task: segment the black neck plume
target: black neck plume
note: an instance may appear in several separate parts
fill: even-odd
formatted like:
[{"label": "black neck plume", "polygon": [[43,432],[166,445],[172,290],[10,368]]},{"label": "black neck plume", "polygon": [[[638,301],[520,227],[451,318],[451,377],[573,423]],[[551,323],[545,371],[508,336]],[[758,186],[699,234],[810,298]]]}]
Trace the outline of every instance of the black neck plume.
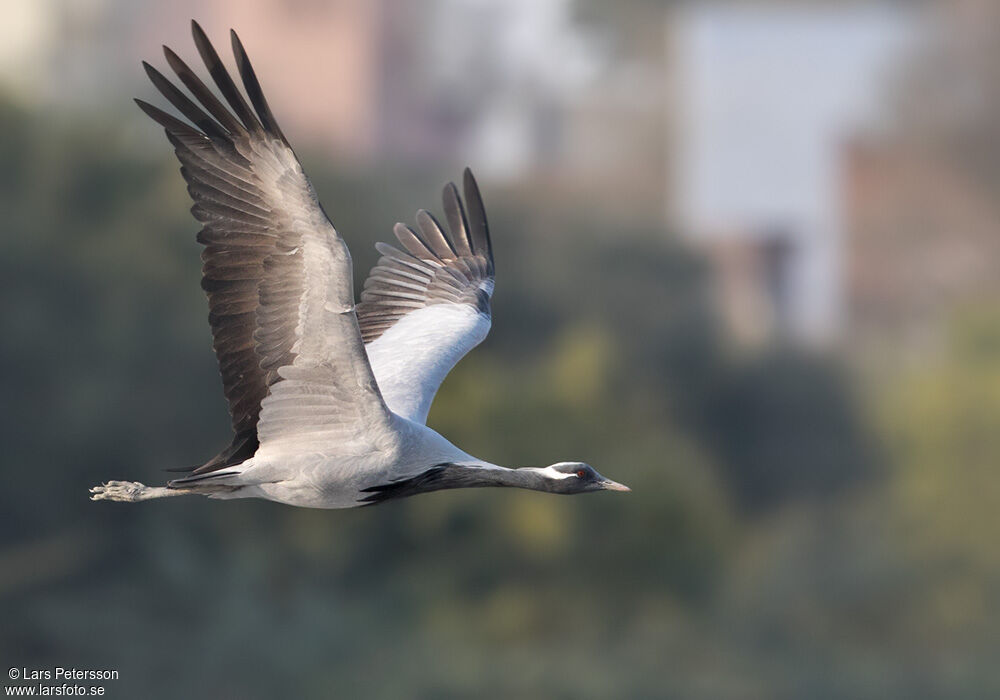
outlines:
[{"label": "black neck plume", "polygon": [[369,506],[388,500],[402,498],[433,491],[460,488],[499,487],[512,487],[543,491],[550,491],[549,482],[534,468],[509,469],[503,468],[485,468],[449,463],[437,465],[414,477],[364,489],[369,495],[361,501]]}]

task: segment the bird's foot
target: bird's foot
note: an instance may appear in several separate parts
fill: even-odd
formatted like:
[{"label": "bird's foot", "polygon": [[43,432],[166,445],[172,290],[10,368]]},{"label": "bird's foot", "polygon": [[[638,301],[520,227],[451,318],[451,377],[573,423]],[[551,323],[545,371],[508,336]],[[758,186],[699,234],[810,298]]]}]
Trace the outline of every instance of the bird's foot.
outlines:
[{"label": "bird's foot", "polygon": [[119,481],[110,481],[100,485],[90,488],[91,500],[108,500],[122,502],[134,502],[145,500],[150,497],[149,492],[154,490],[139,482]]}]

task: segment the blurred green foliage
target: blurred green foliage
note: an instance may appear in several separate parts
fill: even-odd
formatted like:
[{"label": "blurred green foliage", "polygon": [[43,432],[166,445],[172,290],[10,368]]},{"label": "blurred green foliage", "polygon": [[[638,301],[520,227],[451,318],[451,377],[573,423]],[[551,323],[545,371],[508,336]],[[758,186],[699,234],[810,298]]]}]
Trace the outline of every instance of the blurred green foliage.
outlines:
[{"label": "blurred green foliage", "polygon": [[896,469],[891,485],[891,502],[905,553],[919,565],[923,575],[914,583],[912,604],[918,605],[919,634],[929,645],[949,640],[998,648],[997,612],[1000,608],[1000,551],[995,538],[1000,529],[1000,480],[997,475],[997,457],[1000,453],[1000,317],[995,309],[972,309],[956,315],[946,348],[932,368],[907,375],[883,397],[882,410]]},{"label": "blurred green foliage", "polygon": [[[864,406],[835,362],[782,347],[742,356],[727,346],[710,315],[704,265],[662,230],[622,231],[595,208],[581,212],[546,195],[487,190],[499,272],[493,335],[448,377],[429,422],[473,454],[514,466],[580,458],[633,487],[633,494],[562,498],[527,492],[446,492],[358,511],[306,511],[265,503],[177,499],[134,506],[89,503],[86,488],[109,477],[159,482],[162,468],[201,462],[228,439],[228,422],[211,351],[187,196],[163,143],[133,143],[110,126],[62,123],[0,106],[4,226],[0,273],[3,487],[0,491],[0,656],[13,666],[119,668],[123,679],[108,688],[123,697],[645,697],[744,698],[976,696],[999,690],[988,650],[996,648],[997,592],[995,454],[1000,391],[996,325],[969,330],[934,375],[901,379],[876,410]],[[306,168],[354,254],[358,285],[395,219],[429,202],[440,173],[402,173],[389,166],[351,173],[329,170],[306,152]]]}]

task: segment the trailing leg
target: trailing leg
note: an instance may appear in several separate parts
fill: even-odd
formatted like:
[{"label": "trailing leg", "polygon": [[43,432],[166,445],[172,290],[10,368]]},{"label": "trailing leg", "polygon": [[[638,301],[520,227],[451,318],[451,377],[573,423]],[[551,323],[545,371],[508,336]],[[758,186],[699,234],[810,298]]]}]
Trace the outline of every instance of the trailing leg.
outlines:
[{"label": "trailing leg", "polygon": [[90,489],[91,500],[107,500],[123,502],[135,502],[165,497],[186,495],[198,492],[186,489],[174,489],[163,486],[159,487],[150,487],[138,482],[120,481],[109,481],[102,485],[96,486]]}]

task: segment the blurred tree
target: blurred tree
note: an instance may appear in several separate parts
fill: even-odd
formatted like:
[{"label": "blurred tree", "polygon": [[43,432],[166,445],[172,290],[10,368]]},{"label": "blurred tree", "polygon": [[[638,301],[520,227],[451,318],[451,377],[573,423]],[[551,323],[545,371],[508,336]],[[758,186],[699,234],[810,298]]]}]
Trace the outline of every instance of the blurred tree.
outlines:
[{"label": "blurred tree", "polygon": [[947,348],[932,366],[902,376],[884,398],[883,414],[894,463],[892,486],[893,507],[908,555],[923,565],[917,600],[922,607],[923,635],[953,635],[973,630],[984,638],[992,633],[996,619],[988,612],[1000,609],[1000,553],[994,540],[1000,525],[1000,481],[997,477],[996,458],[1000,451],[1000,318],[994,309],[965,312],[955,320]]},{"label": "blurred tree", "polygon": [[718,462],[738,502],[750,512],[768,511],[782,504],[807,499],[826,501],[837,499],[844,490],[874,476],[877,459],[875,441],[859,418],[848,374],[826,361],[790,347],[778,347],[723,368],[712,384],[704,387],[704,412],[696,418],[700,434],[718,456]]}]

